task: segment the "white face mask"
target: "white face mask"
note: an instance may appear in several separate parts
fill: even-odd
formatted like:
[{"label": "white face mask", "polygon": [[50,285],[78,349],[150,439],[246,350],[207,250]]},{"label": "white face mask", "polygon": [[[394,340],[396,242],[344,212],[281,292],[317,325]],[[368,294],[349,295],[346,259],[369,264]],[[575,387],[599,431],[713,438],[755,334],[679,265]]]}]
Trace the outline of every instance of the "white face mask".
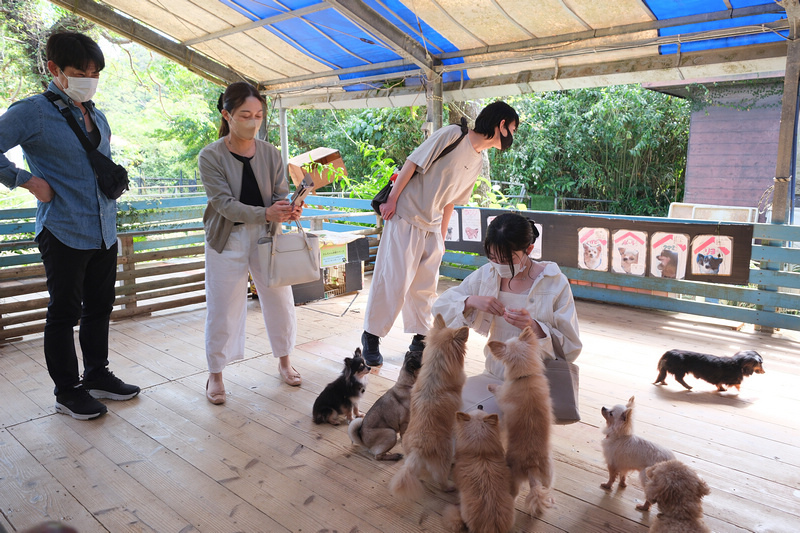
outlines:
[{"label": "white face mask", "polygon": [[506,279],[511,279],[513,276],[522,272],[526,269],[526,265],[514,264],[514,271],[512,275],[511,265],[502,264],[490,261],[489,261],[492,266],[500,277]]},{"label": "white face mask", "polygon": [[240,120],[231,118],[229,121],[229,127],[236,136],[246,140],[251,140],[255,138],[263,119],[248,119]]},{"label": "white face mask", "polygon": [[82,103],[90,100],[95,95],[99,80],[98,78],[88,77],[78,78],[80,77],[70,77],[65,75],[68,87],[65,90],[62,83],[62,89],[65,94],[74,101]]}]

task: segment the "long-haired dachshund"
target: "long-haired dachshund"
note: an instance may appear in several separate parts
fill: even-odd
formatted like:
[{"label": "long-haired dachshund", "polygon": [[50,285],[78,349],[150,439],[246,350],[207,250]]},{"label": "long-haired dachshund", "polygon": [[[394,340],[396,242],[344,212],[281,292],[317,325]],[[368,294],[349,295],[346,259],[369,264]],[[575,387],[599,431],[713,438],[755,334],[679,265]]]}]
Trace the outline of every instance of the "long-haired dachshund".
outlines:
[{"label": "long-haired dachshund", "polygon": [[764,359],[755,351],[749,350],[741,351],[730,357],[723,357],[684,350],[673,349],[663,354],[658,363],[659,374],[654,384],[666,384],[665,380],[667,373],[673,374],[678,382],[687,389],[693,389],[683,379],[687,373],[717,386],[718,391],[725,391],[727,386],[732,386],[739,390],[744,377],[749,376],[754,373],[761,374],[765,373],[762,365]]}]

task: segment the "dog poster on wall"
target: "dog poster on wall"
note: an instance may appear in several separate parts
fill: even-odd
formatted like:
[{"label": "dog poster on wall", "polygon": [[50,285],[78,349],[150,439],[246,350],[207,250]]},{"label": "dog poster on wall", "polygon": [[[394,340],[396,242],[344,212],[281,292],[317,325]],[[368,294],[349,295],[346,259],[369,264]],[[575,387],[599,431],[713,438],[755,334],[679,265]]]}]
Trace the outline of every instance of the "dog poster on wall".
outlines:
[{"label": "dog poster on wall", "polygon": [[645,265],[647,234],[646,232],[622,229],[613,232],[612,263],[612,272],[632,275],[643,276],[646,271],[646,263]]},{"label": "dog poster on wall", "polygon": [[454,211],[448,223],[445,237],[445,241],[455,242],[459,241],[460,232],[459,227],[460,227],[459,220],[459,212]]},{"label": "dog poster on wall", "polygon": [[675,279],[684,279],[686,270],[688,250],[688,236],[684,234],[657,232],[652,235],[650,251],[651,260],[650,269],[650,276]]},{"label": "dog poster on wall", "polygon": [[585,269],[603,271],[608,271],[607,253],[608,247],[608,236],[609,232],[607,228],[583,227],[578,230],[579,241],[578,258],[578,268]]},{"label": "dog poster on wall", "polygon": [[461,238],[465,241],[482,242],[481,219],[481,213],[479,209],[465,208],[461,210],[463,236]]},{"label": "dog poster on wall", "polygon": [[717,235],[696,235],[692,241],[692,255],[691,270],[692,274],[728,276],[731,274],[731,270],[733,243],[733,237]]}]

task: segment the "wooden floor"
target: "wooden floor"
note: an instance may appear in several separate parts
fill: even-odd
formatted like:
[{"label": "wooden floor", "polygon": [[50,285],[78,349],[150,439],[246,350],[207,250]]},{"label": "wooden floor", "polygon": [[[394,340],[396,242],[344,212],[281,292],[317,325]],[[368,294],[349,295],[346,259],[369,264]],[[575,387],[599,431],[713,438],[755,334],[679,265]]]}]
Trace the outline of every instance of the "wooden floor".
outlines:
[{"label": "wooden floor", "polygon": [[[224,373],[229,395],[225,406],[211,406],[202,395],[206,378],[203,343],[204,307],[112,323],[112,369],[123,378],[143,387],[142,395],[128,402],[107,402],[109,414],[86,423],[54,413],[51,382],[45,368],[40,335],[0,347],[0,530],[20,531],[46,520],[61,520],[80,531],[231,532],[293,531],[298,532],[442,532],[441,511],[454,497],[429,488],[423,501],[401,505],[389,494],[386,486],[399,465],[377,461],[351,445],[344,426],[314,426],[309,415],[316,395],[341,369],[342,361],[359,343],[367,291],[298,307],[298,341],[293,363],[305,379],[301,389],[279,383],[276,360],[270,355],[257,300],[249,303],[247,359],[229,366]],[[656,510],[644,514],[633,507],[644,498],[637,478],[625,489],[607,493],[599,487],[607,475],[601,451],[600,409],[637,396],[636,425],[638,434],[669,447],[707,481],[712,491],[705,501],[706,522],[717,532],[790,532],[800,530],[800,336],[793,332],[754,333],[751,326],[737,332],[730,323],[579,301],[578,306],[584,349],[580,359],[582,423],[553,427],[556,460],[555,505],[536,520],[520,510],[526,489],[518,499],[515,532],[645,532]],[[721,395],[702,381],[689,393],[671,379],[667,387],[652,386],[659,356],[673,346],[727,355],[744,348],[756,349],[764,356],[766,373],[746,379],[741,394]],[[410,336],[396,326],[381,346],[387,363],[371,378],[364,407],[369,407],[394,381]],[[468,375],[481,372],[483,338],[472,333],[468,355]]]}]

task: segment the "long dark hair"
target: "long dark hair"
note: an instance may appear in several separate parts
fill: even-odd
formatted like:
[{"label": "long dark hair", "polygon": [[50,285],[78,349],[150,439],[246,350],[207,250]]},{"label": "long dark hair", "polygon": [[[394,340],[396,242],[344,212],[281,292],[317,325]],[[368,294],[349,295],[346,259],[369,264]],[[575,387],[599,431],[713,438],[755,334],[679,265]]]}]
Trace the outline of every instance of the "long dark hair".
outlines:
[{"label": "long dark hair", "polygon": [[[264,105],[266,105],[265,98],[259,93],[257,89],[247,82],[234,82],[228,86],[224,92],[220,95],[217,106],[220,114],[224,108],[231,116],[237,108],[244,104],[245,100],[251,96],[256,98]],[[219,129],[218,138],[226,136],[230,131],[227,120],[221,116],[221,124]]]},{"label": "long dark hair", "polygon": [[491,255],[496,262],[511,266],[513,277],[514,271],[512,256],[514,252],[527,249],[530,245],[534,244],[539,235],[534,219],[528,219],[517,213],[505,213],[498,216],[489,224],[484,242],[484,251],[487,256]]}]

